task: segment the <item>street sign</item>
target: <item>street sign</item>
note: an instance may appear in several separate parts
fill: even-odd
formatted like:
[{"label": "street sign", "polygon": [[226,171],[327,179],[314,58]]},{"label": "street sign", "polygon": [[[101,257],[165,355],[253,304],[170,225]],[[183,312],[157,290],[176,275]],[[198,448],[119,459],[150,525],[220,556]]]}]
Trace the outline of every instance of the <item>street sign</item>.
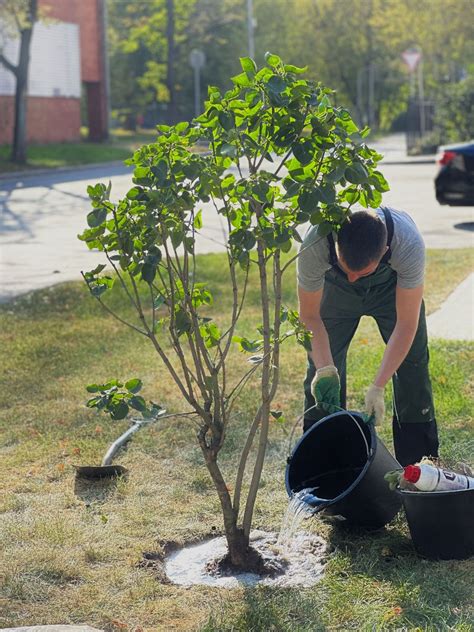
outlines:
[{"label": "street sign", "polygon": [[414,48],[410,48],[406,50],[401,54],[404,61],[408,67],[410,72],[414,72],[418,65],[422,57],[422,53],[421,50]]},{"label": "street sign", "polygon": [[200,70],[204,66],[205,62],[205,55],[203,51],[199,49],[192,49],[189,56],[189,61],[191,66],[196,70]]}]

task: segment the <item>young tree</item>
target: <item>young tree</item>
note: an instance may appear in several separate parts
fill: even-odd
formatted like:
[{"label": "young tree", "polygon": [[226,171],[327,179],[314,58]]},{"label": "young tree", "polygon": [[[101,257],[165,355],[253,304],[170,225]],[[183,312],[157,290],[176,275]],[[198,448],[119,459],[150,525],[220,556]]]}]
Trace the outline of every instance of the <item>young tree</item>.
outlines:
[{"label": "young tree", "polygon": [[0,46],[0,63],[14,74],[16,80],[14,114],[14,134],[11,157],[12,161],[22,164],[26,163],[27,139],[27,118],[26,114],[27,106],[27,90],[31,43],[33,28],[38,16],[38,0],[0,0],[0,17],[6,25],[13,27],[13,32],[20,37],[19,57],[17,64],[5,57]]},{"label": "young tree", "polygon": [[[224,94],[211,86],[205,112],[191,123],[160,127],[157,142],[140,148],[128,163],[134,165],[134,185],[118,203],[110,201],[110,187],[100,183],[88,188],[93,207],[87,218],[89,226],[80,237],[90,248],[102,251],[116,276],[104,275],[105,264],[83,275],[93,297],[116,318],[148,340],[171,375],[192,413],[202,454],[220,500],[231,565],[243,569],[259,567],[259,562],[248,541],[266,449],[270,417],[282,414],[270,407],[278,387],[281,343],[292,335],[308,349],[310,340],[295,311],[282,304],[282,278],[296,256],[290,254],[294,241],[301,242],[297,228],[306,223],[319,224],[321,239],[344,222],[354,202],[377,207],[387,184],[376,168],[380,156],[363,143],[368,129],[358,130],[347,111],[331,105],[331,91],[302,77],[305,69],[283,63],[277,55],[266,54],[266,65],[259,70],[251,58],[241,58],[242,72],[232,79],[235,87]],[[193,246],[203,223],[200,204],[212,203],[227,227],[227,270],[232,301],[229,313],[220,315],[217,323],[206,309],[213,302],[211,288],[200,281],[198,260]],[[218,460],[240,391],[251,378],[255,394],[255,408],[231,488],[226,480]],[[261,323],[254,337],[238,335],[238,324],[244,311],[251,268],[257,268]],[[136,314],[134,322],[105,303],[106,294],[116,282]],[[230,377],[232,343],[250,354],[250,369],[236,379]],[[209,156],[189,151],[198,140],[209,142]],[[173,359],[166,347],[166,337],[174,352]],[[253,452],[253,466],[248,464]]]}]

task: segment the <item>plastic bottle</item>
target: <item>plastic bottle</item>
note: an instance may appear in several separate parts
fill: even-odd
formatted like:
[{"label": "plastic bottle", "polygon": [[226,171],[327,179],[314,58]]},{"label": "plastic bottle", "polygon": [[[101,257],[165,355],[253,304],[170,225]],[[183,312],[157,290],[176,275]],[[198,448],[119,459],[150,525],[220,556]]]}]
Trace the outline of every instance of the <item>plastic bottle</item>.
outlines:
[{"label": "plastic bottle", "polygon": [[466,475],[452,472],[427,464],[420,464],[416,465],[409,465],[404,468],[403,478],[412,483],[421,491],[441,491],[470,489],[474,489],[474,478],[470,477]]}]

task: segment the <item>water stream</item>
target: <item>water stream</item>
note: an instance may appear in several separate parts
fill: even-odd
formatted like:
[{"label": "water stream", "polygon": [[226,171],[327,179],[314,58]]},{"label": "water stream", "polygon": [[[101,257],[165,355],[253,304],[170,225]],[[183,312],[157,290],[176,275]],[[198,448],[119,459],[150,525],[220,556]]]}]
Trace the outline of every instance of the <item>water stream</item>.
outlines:
[{"label": "water stream", "polygon": [[283,553],[287,553],[294,545],[295,538],[301,528],[303,521],[322,509],[326,503],[326,501],[317,497],[314,493],[316,488],[305,488],[294,494],[290,500],[286,511],[283,518],[281,527],[277,541],[277,546]]}]

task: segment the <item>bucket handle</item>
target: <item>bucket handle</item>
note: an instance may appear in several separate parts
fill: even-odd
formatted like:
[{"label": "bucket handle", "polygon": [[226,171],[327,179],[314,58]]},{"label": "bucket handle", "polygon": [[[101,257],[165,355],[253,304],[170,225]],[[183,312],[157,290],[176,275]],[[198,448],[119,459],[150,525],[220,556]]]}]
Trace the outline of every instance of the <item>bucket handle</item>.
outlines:
[{"label": "bucket handle", "polygon": [[[301,421],[304,417],[307,412],[319,406],[316,404],[305,410],[304,410],[302,414],[298,416],[292,428],[289,439],[288,446],[287,462],[289,462],[291,458],[293,439],[294,434],[297,426]],[[345,412],[354,422],[362,436],[366,449],[368,459],[370,456],[370,451],[368,443],[364,433],[361,428],[358,422],[352,414],[351,412],[339,406],[333,405],[333,407],[339,409],[340,412]],[[370,421],[366,422],[370,424]]]}]

